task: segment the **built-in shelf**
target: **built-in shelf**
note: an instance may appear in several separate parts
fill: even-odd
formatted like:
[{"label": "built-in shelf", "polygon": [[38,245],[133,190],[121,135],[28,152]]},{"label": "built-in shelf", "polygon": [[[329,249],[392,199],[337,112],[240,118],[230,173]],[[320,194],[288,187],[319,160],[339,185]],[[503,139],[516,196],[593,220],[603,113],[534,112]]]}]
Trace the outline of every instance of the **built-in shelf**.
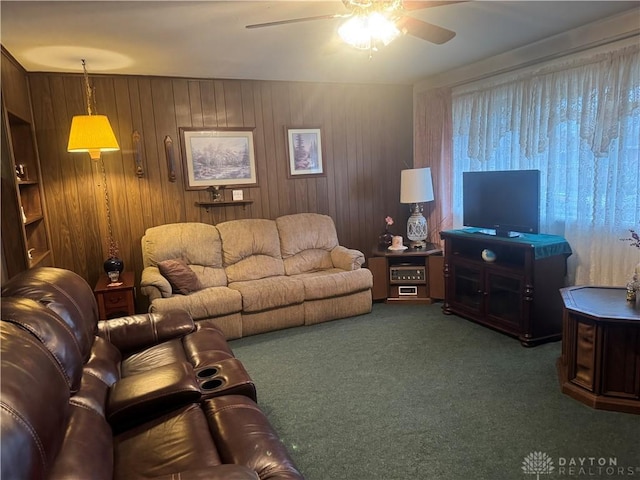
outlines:
[{"label": "built-in shelf", "polygon": [[209,207],[231,206],[235,206],[242,205],[245,209],[247,205],[252,204],[254,200],[237,200],[235,201],[220,201],[198,202],[194,202],[197,206],[205,208],[208,213]]},{"label": "built-in shelf", "polygon": [[[38,266],[49,266],[54,264],[51,246],[49,228],[46,216],[46,206],[42,188],[40,164],[31,107],[29,99],[26,72],[2,47],[2,118],[2,149],[3,161],[2,171],[3,203],[2,234],[3,254],[6,259],[6,273],[9,278],[26,269]],[[5,212],[5,200],[9,201],[8,206]],[[9,160],[5,164],[5,157]]]},{"label": "built-in shelf", "polygon": [[49,250],[43,251],[32,250],[31,252],[31,256],[29,259],[29,267],[32,268],[40,265],[43,261],[44,260],[49,258],[50,252]]},{"label": "built-in shelf", "polygon": [[36,215],[32,216],[27,216],[27,218],[25,222],[24,221],[25,226],[33,223],[43,219],[44,218],[43,215]]}]

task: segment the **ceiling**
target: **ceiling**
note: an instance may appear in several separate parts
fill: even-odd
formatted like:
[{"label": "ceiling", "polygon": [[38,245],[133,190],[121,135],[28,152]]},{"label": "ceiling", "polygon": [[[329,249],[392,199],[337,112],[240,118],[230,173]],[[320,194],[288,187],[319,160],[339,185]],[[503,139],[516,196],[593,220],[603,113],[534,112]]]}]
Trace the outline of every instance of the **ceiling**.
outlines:
[{"label": "ceiling", "polygon": [[14,1],[0,0],[1,43],[28,71],[81,72],[81,59],[86,58],[88,73],[103,73],[206,78],[220,78],[353,83],[413,84],[427,77],[484,59],[545,38],[635,8],[638,12],[640,26],[640,1],[472,1],[412,11],[410,16],[456,31],[456,37],[444,45],[435,45],[411,36],[401,37],[369,58],[368,52],[358,51],[340,42],[336,32],[341,19],[321,20],[256,29],[246,29],[245,25],[293,18],[347,12],[341,1],[103,1]]}]

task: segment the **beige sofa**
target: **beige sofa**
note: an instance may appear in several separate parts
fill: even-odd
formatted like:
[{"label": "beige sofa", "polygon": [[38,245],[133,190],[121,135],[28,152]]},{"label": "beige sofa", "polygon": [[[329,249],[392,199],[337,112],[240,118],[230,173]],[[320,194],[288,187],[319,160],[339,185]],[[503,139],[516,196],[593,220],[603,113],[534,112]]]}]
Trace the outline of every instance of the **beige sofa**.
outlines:
[{"label": "beige sofa", "polygon": [[[141,280],[141,291],[150,298],[150,312],[162,312],[177,308],[186,309],[196,322],[212,323],[223,331],[228,339],[236,338],[289,327],[308,325],[371,312],[372,273],[361,267],[365,260],[363,253],[339,245],[333,220],[329,216],[310,213],[281,216],[275,220],[247,219],[228,221],[215,226],[201,223],[182,223],[168,224],[147,229],[141,241],[144,267]],[[197,288],[186,295],[175,293],[176,286],[160,272],[160,268],[173,259],[182,259],[197,280]]]}]

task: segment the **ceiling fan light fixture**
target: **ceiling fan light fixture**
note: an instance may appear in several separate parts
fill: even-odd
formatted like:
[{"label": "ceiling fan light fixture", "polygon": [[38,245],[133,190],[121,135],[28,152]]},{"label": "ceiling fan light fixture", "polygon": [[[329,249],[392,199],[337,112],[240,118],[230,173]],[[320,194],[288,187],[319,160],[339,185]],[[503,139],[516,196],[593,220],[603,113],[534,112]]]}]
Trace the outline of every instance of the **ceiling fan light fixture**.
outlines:
[{"label": "ceiling fan light fixture", "polygon": [[341,25],[338,30],[338,34],[343,41],[355,48],[369,50],[373,49],[380,43],[385,46],[390,43],[402,33],[396,26],[394,22],[381,13],[375,11],[365,15],[355,15]]}]

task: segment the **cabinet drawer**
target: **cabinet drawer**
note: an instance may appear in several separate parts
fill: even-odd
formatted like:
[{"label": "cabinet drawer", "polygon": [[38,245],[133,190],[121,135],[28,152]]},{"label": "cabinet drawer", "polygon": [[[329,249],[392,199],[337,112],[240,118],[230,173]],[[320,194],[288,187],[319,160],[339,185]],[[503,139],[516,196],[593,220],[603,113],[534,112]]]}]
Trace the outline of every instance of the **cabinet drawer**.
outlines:
[{"label": "cabinet drawer", "polygon": [[113,292],[106,292],[102,294],[104,302],[105,308],[110,309],[118,307],[127,307],[130,294],[130,292],[126,291],[115,291]]}]

